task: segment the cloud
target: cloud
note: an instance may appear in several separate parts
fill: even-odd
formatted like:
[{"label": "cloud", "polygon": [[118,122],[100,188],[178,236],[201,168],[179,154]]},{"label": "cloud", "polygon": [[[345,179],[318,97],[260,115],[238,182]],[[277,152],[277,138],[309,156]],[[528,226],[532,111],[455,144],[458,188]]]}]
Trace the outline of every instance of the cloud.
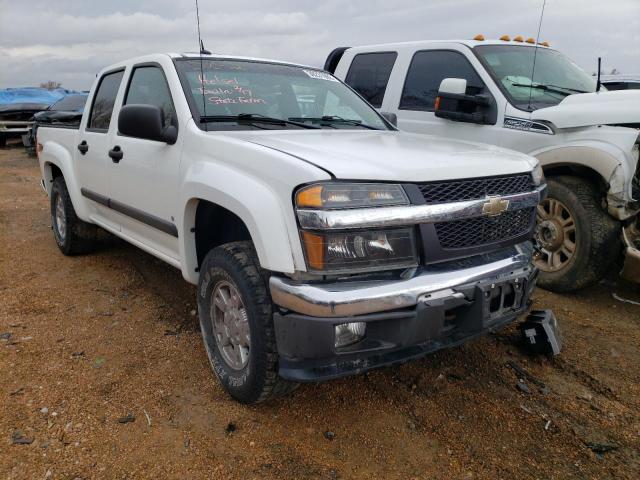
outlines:
[{"label": "cloud", "polygon": [[[243,3],[200,1],[202,35],[209,50],[236,55],[260,56],[322,66],[325,56],[336,46],[428,39],[469,38],[478,33],[495,38],[503,34],[534,36],[537,30],[542,0],[429,0],[348,0],[248,0]],[[88,89],[96,72],[106,65],[132,56],[165,51],[194,51],[197,47],[194,0],[112,0],[108,2],[88,2],[84,0],[31,0],[27,2],[0,0],[0,87],[37,84],[47,80],[56,80],[71,88]],[[548,0],[541,36],[591,72],[598,56],[603,56],[605,68],[615,67],[624,72],[640,69],[640,0],[611,0],[604,9],[601,0]]]}]

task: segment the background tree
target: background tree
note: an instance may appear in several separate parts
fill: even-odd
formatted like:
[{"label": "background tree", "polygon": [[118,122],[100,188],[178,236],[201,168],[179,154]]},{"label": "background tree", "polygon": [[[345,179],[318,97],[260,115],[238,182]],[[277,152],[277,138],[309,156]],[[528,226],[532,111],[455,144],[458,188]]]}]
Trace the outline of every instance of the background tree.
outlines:
[{"label": "background tree", "polygon": [[49,80],[49,81],[40,84],[40,87],[49,90],[60,88],[62,84],[59,82]]}]

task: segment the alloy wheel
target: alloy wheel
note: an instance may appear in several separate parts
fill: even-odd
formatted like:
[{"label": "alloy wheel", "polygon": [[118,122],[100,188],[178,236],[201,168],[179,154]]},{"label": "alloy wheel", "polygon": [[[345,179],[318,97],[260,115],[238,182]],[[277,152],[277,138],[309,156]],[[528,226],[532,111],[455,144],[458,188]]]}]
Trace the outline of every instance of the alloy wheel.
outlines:
[{"label": "alloy wheel", "polygon": [[541,250],[535,256],[534,263],[542,272],[557,272],[567,266],[575,254],[577,242],[576,235],[576,224],[573,216],[567,207],[561,202],[553,198],[547,198],[537,206],[537,225],[535,235]]},{"label": "alloy wheel", "polygon": [[246,366],[249,360],[251,341],[247,310],[236,286],[228,281],[220,281],[213,287],[210,315],[214,337],[219,351],[223,359],[228,366],[236,370],[240,370]]},{"label": "alloy wheel", "polygon": [[62,195],[58,194],[56,198],[55,207],[55,220],[57,232],[59,236],[61,241],[64,242],[66,235],[66,214],[63,200]]}]

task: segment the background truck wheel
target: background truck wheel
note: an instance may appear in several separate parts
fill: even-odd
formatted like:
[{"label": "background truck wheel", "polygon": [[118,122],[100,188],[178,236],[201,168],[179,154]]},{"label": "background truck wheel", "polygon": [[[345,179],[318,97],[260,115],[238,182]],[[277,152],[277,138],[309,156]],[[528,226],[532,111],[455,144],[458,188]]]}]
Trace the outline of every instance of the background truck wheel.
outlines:
[{"label": "background truck wheel", "polygon": [[621,251],[620,233],[621,225],[602,208],[602,195],[594,184],[585,179],[569,176],[559,176],[548,179],[548,197],[538,206],[536,235],[541,251],[536,255],[535,262],[541,273],[537,284],[543,288],[556,292],[572,292],[589,286],[600,280],[614,264]]},{"label": "background truck wheel", "polygon": [[298,385],[278,377],[278,357],[273,322],[273,308],[264,273],[261,269],[252,242],[234,242],[217,247],[208,253],[201,266],[197,297],[200,325],[206,350],[213,370],[227,392],[238,401],[247,404],[257,403],[290,393]]},{"label": "background truck wheel", "polygon": [[95,248],[97,237],[97,226],[81,221],[77,216],[70,197],[63,177],[59,176],[54,180],[51,193],[51,222],[55,240],[59,248],[64,255],[70,256],[90,252]]}]

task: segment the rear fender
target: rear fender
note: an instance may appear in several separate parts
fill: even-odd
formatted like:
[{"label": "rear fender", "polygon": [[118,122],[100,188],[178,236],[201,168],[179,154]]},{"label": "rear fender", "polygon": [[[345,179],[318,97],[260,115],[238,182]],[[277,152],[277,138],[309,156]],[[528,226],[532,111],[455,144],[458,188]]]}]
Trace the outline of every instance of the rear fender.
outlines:
[{"label": "rear fender", "polygon": [[89,221],[89,212],[81,194],[77,179],[74,173],[72,157],[68,150],[58,143],[50,141],[44,141],[42,150],[39,154],[39,160],[41,167],[41,174],[44,181],[44,188],[50,197],[53,181],[53,170],[52,166],[55,165],[62,173],[73,205],[77,215],[81,219],[85,221]]}]

